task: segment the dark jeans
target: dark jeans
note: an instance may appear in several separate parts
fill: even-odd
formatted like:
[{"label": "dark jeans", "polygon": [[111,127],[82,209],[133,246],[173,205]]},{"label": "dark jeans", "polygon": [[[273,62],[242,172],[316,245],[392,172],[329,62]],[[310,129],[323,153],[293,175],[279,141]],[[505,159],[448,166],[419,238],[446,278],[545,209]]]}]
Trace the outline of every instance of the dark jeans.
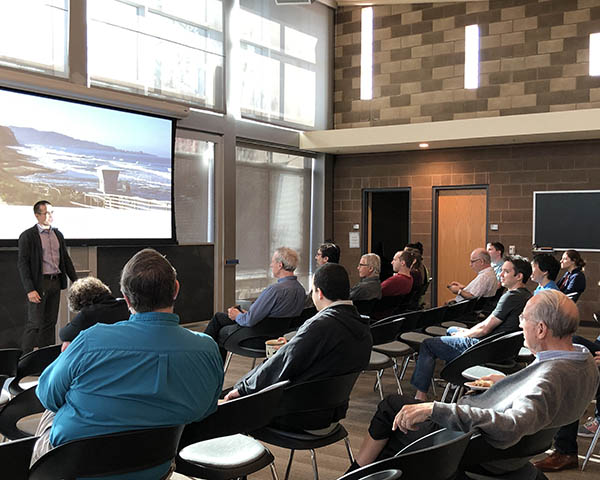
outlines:
[{"label": "dark jeans", "polygon": [[[574,455],[578,454],[577,435],[579,424],[578,420],[570,424],[562,427],[561,427],[556,434],[554,438],[554,445],[556,450],[562,454]],[[598,351],[600,351],[600,341],[591,341],[579,336],[573,336],[573,343],[585,346],[593,354]],[[596,395],[596,403],[595,416],[600,418],[600,387]]]},{"label": "dark jeans", "polygon": [[234,321],[230,319],[226,313],[221,312],[217,312],[212,318],[205,330],[204,333],[212,337],[217,342],[223,362],[225,362],[227,351],[222,346],[225,340],[235,331],[240,328],[245,328],[240,326]]},{"label": "dark jeans", "polygon": [[25,326],[22,341],[22,347],[23,353],[27,353],[33,350],[34,347],[42,347],[55,344],[55,331],[60,302],[60,281],[58,278],[52,279],[44,277],[42,283],[42,289],[38,292],[41,298],[41,302],[37,303],[27,302],[28,317]]}]

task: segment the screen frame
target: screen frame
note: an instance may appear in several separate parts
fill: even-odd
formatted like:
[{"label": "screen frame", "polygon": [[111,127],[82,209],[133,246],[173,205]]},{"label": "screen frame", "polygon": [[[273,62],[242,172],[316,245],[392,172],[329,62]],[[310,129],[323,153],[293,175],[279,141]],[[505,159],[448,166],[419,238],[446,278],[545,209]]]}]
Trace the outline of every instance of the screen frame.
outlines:
[{"label": "screen frame", "polygon": [[[43,93],[0,85],[0,91],[4,91],[65,102],[100,108],[142,116],[157,118],[170,121],[171,125],[171,144],[170,148],[171,168],[171,238],[165,238],[90,238],[72,239],[65,237],[66,246],[83,247],[93,246],[148,245],[178,245],[176,232],[175,211],[175,143],[178,118],[127,108],[104,104],[99,101],[74,99],[51,94]],[[0,247],[18,247],[18,238],[12,239],[0,239]],[[32,204],[31,211],[32,226],[36,224]]]}]

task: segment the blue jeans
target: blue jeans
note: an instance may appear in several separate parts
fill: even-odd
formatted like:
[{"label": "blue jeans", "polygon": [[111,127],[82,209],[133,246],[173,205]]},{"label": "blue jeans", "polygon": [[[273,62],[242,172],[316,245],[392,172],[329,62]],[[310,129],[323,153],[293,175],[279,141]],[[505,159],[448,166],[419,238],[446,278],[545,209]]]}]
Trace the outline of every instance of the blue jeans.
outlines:
[{"label": "blue jeans", "polygon": [[[434,373],[436,357],[448,362],[461,354],[471,346],[479,342],[479,339],[475,338],[448,336],[444,336],[427,339],[421,344],[414,372],[410,383],[420,391],[427,393]],[[448,329],[449,334],[457,330],[454,326]]]}]

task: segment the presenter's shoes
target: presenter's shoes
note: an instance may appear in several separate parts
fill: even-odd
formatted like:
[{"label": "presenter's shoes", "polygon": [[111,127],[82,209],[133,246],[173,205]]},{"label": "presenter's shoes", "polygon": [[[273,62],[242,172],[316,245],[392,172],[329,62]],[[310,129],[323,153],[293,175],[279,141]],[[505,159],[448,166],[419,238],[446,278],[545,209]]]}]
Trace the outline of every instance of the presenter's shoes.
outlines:
[{"label": "presenter's shoes", "polygon": [[598,418],[589,417],[585,423],[585,424],[580,426],[578,432],[578,436],[585,437],[590,437],[588,438],[594,437],[598,429]]},{"label": "presenter's shoes", "polygon": [[562,454],[556,451],[543,459],[533,463],[534,466],[543,472],[554,472],[569,469],[574,469],[578,468],[578,455],[572,455]]}]

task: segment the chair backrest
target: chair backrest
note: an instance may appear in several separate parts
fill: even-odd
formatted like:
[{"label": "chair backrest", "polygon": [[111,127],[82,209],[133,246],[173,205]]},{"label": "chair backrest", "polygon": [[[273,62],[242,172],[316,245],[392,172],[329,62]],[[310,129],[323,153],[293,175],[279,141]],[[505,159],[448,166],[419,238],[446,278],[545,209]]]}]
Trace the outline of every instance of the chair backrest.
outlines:
[{"label": "chair backrest", "polygon": [[389,469],[378,472],[376,472],[369,474],[364,474],[359,470],[354,471],[343,476],[338,480],[399,480],[402,476],[402,471],[395,469]]},{"label": "chair backrest", "polygon": [[447,304],[441,306],[435,307],[428,309],[424,310],[420,319],[417,325],[418,328],[425,328],[430,326],[437,325],[441,324],[445,319],[445,315],[448,308]]},{"label": "chair backrest", "polygon": [[183,425],[116,433],[77,440],[63,444],[51,450],[36,461],[31,467],[29,479],[34,480],[61,479],[70,480],[82,477],[122,474],[148,469],[162,464],[175,458],[180,437],[183,430]]},{"label": "chair backrest", "polygon": [[353,301],[353,303],[356,308],[361,315],[370,315],[377,303],[379,299],[371,299],[369,300],[363,300]]},{"label": "chair backrest", "polygon": [[514,359],[523,345],[523,331],[505,334],[488,342],[480,342],[467,350],[446,365],[441,371],[440,376],[445,380],[455,385],[462,385],[465,380],[462,374],[464,370],[473,366],[480,365],[490,362],[501,362],[508,359]]},{"label": "chair backrest", "polygon": [[373,345],[379,345],[394,341],[403,330],[403,326],[405,319],[402,317],[390,320],[384,319],[371,325],[370,329],[373,340]]},{"label": "chair backrest", "polygon": [[285,387],[289,386],[290,381],[283,381],[270,386],[256,393],[245,396],[220,404],[215,412],[201,421],[189,424],[185,427],[180,441],[179,450],[191,444],[209,439],[253,431],[268,425],[274,416],[276,409],[282,398]]},{"label": "chair backrest", "polygon": [[47,366],[51,364],[58,356],[61,350],[61,345],[53,345],[51,346],[43,347],[23,355],[18,362],[16,375],[9,385],[9,391],[14,395],[23,392],[23,389],[20,387],[19,383],[21,379],[27,376],[37,376],[41,374]]},{"label": "chair backrest", "polygon": [[[14,348],[8,348],[4,349],[0,349],[0,376],[13,377],[17,374],[17,367],[18,361],[21,356],[22,352],[20,349]],[[0,389],[2,386],[0,384]]]},{"label": "chair backrest", "polygon": [[451,321],[455,321],[459,319],[471,310],[476,302],[476,298],[470,298],[453,304],[448,306],[444,318],[444,322]]},{"label": "chair backrest", "polygon": [[552,446],[553,438],[559,427],[542,430],[534,434],[523,437],[518,443],[506,449],[499,449],[490,445],[481,434],[475,434],[471,439],[461,460],[460,467],[462,471],[485,463],[499,460],[514,459],[529,459],[549,449]]},{"label": "chair backrest", "polygon": [[31,435],[18,429],[16,425],[21,418],[34,414],[43,412],[44,408],[35,393],[36,387],[33,387],[20,393],[15,396],[0,409],[0,433],[9,439],[14,440],[32,436]]},{"label": "chair backrest", "polygon": [[223,349],[239,355],[257,358],[266,357],[265,342],[267,340],[277,338],[287,333],[297,318],[291,317],[285,318],[267,317],[253,327],[245,327],[235,330],[223,343]]},{"label": "chair backrest", "polygon": [[358,475],[351,477],[347,474],[338,480],[359,479],[374,473],[394,469],[402,471],[402,476],[407,479],[448,480],[452,479],[456,476],[461,458],[469,442],[472,432],[460,432],[441,429],[417,440],[409,445],[395,456],[366,466],[352,473]]},{"label": "chair backrest", "polygon": [[0,443],[0,467],[3,478],[14,480],[28,480],[30,462],[33,449],[38,437],[29,437],[29,438]]}]

